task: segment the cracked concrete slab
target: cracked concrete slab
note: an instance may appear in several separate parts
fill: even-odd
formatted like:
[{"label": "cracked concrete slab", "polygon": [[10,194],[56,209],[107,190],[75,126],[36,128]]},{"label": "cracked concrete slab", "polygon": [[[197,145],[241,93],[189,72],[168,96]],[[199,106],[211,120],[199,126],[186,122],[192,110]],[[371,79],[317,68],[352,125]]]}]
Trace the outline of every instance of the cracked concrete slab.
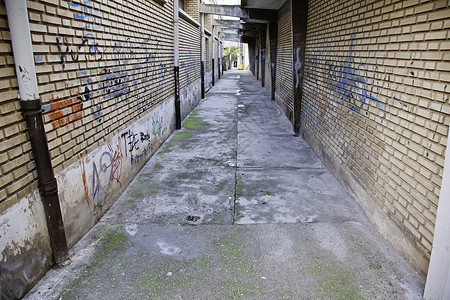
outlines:
[{"label": "cracked concrete slab", "polygon": [[[93,247],[97,255],[81,254],[73,259],[73,266],[66,266],[65,272],[52,270],[52,289],[43,289],[28,296],[28,299],[124,299],[377,299],[420,299],[420,292],[418,278],[409,274],[410,268],[398,260],[398,254],[391,249],[380,246],[381,237],[360,222],[343,222],[336,224],[324,223],[301,224],[229,225],[190,226],[124,223],[104,223],[101,234]],[[132,226],[134,231],[126,230]]]},{"label": "cracked concrete slab", "polygon": [[236,214],[235,219],[238,224],[269,223],[300,223],[356,221],[364,217],[356,204],[352,201],[335,179],[328,171],[321,169],[289,169],[266,169],[259,170],[239,169],[238,176],[236,203]]}]

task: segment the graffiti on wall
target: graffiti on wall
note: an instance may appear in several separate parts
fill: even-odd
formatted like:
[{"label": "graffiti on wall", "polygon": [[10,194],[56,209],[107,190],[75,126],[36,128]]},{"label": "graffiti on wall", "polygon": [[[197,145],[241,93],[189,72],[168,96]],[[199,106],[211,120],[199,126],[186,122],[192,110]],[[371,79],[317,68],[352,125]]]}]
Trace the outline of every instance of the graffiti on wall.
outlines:
[{"label": "graffiti on wall", "polygon": [[84,61],[86,62],[91,61],[100,61],[103,57],[103,53],[100,48],[98,43],[92,33],[87,33],[81,37],[75,45],[69,41],[68,37],[62,36],[56,37],[56,46],[59,60],[63,67],[63,69],[65,68],[67,63],[74,63]]},{"label": "graffiti on wall", "polygon": [[[166,85],[167,69],[166,64],[158,57],[157,52],[160,47],[159,41],[149,35],[141,38],[129,37],[124,41],[113,41],[110,46],[104,44],[100,46],[96,38],[95,30],[101,29],[101,14],[95,7],[91,0],[82,0],[78,3],[66,2],[69,8],[75,11],[74,16],[74,27],[84,30],[82,36],[58,36],[55,40],[56,54],[63,70],[68,68],[67,64],[87,62],[97,62],[98,67],[94,69],[77,71],[77,77],[82,82],[77,93],[70,89],[70,94],[80,102],[82,108],[89,109],[80,112],[72,118],[66,119],[69,121],[78,119],[85,115],[90,113],[93,122],[98,124],[119,114],[120,107],[126,106],[130,109],[137,109],[139,115],[155,103],[155,91],[148,90],[143,83],[149,82],[162,86]],[[45,112],[53,112],[59,114],[62,112],[53,111],[54,107],[47,106]],[[62,125],[59,121],[52,119],[53,128]],[[107,110],[110,114],[106,114],[102,111],[115,105],[114,109]],[[105,55],[105,53],[112,53],[112,55]],[[108,62],[113,61],[113,66]],[[130,103],[131,98],[134,103]]]},{"label": "graffiti on wall", "polygon": [[298,88],[300,83],[302,74],[301,71],[302,64],[300,58],[300,53],[301,49],[297,47],[294,61],[295,61],[294,67],[295,73],[294,72],[295,80],[295,88]]},{"label": "graffiti on wall", "polygon": [[[369,75],[369,72],[365,71],[366,67],[363,63],[359,64],[355,63],[354,58],[353,47],[354,33],[351,39],[350,51],[342,61],[330,59],[330,55],[322,51],[316,54],[311,55],[306,59],[305,74],[310,80],[312,85],[316,87],[317,83],[324,80],[331,93],[336,99],[336,103],[344,106],[355,112],[359,112],[363,104],[371,104],[382,110],[386,110],[386,103],[375,96],[376,94],[380,94],[380,90],[376,81],[381,79],[376,66],[372,76]],[[329,49],[332,45],[327,41],[323,41],[320,49]],[[390,77],[386,77],[385,80],[390,80]],[[358,75],[362,73],[364,76]]]},{"label": "graffiti on wall", "polygon": [[339,99],[336,103],[347,106],[350,110],[356,111],[362,104],[370,102],[374,103],[379,109],[384,109],[384,103],[372,95],[372,94],[368,89],[368,85],[365,79],[357,74],[357,68],[353,60],[353,46],[352,44],[349,55],[339,65],[337,74],[330,83],[329,87]]},{"label": "graffiti on wall", "polygon": [[89,207],[94,213],[104,205],[105,196],[109,190],[121,185],[122,170],[125,164],[130,165],[135,164],[142,159],[145,159],[150,152],[156,148],[153,145],[156,139],[160,139],[162,134],[163,120],[158,111],[149,116],[145,125],[139,130],[130,129],[123,132],[119,135],[116,142],[108,144],[107,149],[98,156],[92,160],[91,168],[86,168],[85,159],[82,152],[78,155],[81,172],[81,177],[84,188],[84,199]]},{"label": "graffiti on wall", "polygon": [[186,116],[195,106],[200,98],[200,93],[199,88],[195,79],[193,81],[191,71],[198,69],[199,71],[200,61],[198,56],[194,55],[190,49],[187,53],[185,60],[180,63],[180,76],[184,77],[183,87],[180,92],[180,99],[182,103],[182,116]]},{"label": "graffiti on wall", "polygon": [[75,20],[80,21],[82,25],[78,28],[87,29],[91,29],[96,30],[101,29],[101,16],[98,10],[94,6],[93,2],[90,0],[81,0],[80,3],[67,2],[68,5],[76,10],[75,17],[74,15]]}]

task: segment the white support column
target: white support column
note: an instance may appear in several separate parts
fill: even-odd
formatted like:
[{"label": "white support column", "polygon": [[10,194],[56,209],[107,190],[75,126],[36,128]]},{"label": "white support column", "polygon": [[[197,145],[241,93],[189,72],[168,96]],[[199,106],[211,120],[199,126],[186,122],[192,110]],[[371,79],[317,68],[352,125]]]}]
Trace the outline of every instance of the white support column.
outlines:
[{"label": "white support column", "polygon": [[220,66],[221,58],[220,51],[221,47],[220,43],[222,32],[219,31],[218,34],[217,51],[217,57],[218,73],[218,79],[220,79],[221,73],[221,64]]},{"label": "white support column", "polygon": [[26,2],[25,0],[10,0],[5,2],[7,13],[12,46],[14,55],[14,59],[19,89],[19,99],[24,100],[35,100],[39,98],[38,88],[31,39],[30,28],[28,18]]},{"label": "white support column", "polygon": [[449,142],[447,145],[442,182],[435,227],[433,244],[430,263],[425,287],[424,296],[424,300],[445,299],[450,299],[450,155]]},{"label": "white support column", "polygon": [[215,33],[216,27],[214,24],[212,27],[213,31],[212,36],[212,84],[214,87],[215,83],[215,75],[214,77],[215,71]]}]

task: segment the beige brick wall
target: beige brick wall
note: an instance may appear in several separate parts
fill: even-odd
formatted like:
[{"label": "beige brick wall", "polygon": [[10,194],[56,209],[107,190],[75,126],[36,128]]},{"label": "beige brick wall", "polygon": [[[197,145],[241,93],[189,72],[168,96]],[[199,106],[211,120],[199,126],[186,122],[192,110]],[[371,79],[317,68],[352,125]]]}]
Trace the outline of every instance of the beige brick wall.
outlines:
[{"label": "beige brick wall", "polygon": [[182,89],[189,85],[193,82],[200,78],[200,61],[201,57],[200,40],[200,28],[192,25],[186,21],[182,19],[180,21],[180,88]]},{"label": "beige brick wall", "polygon": [[200,16],[199,12],[200,0],[184,0],[184,11],[189,14],[192,18],[198,22],[200,22]]},{"label": "beige brick wall", "polygon": [[2,0],[0,2],[0,167],[0,213],[18,201],[27,194],[30,193],[33,183],[36,188],[36,178],[34,164],[31,160],[31,147],[27,137],[26,126],[23,120],[20,110],[20,105],[17,96],[18,91],[8,25],[4,1]]},{"label": "beige brick wall", "polygon": [[173,92],[171,86],[173,75],[173,46],[172,1],[163,6],[151,0],[140,3],[131,1],[115,2],[85,1],[80,3],[73,1],[55,1],[29,1],[28,4],[33,45],[40,93],[44,108],[44,119],[53,166],[56,174],[77,160],[77,154],[83,151],[89,152],[128,125],[169,97]]},{"label": "beige brick wall", "polygon": [[206,35],[205,42],[205,72],[211,72],[212,69],[211,64],[211,58],[212,60],[211,54],[211,50],[210,49],[212,45],[211,44],[211,37],[210,35]]},{"label": "beige brick wall", "polygon": [[277,49],[276,67],[275,94],[275,99],[280,107],[281,107],[290,121],[292,122],[293,118],[293,84],[292,51],[292,23],[290,7],[290,3],[288,0],[279,11],[278,22]]},{"label": "beige brick wall", "polygon": [[184,118],[195,106],[201,98],[200,91],[201,43],[201,32],[200,27],[195,26],[183,19],[180,19],[180,95],[182,102],[186,103],[186,105],[182,105],[182,118]]},{"label": "beige brick wall", "polygon": [[[58,193],[67,241],[70,247],[81,238],[110,207],[138,171],[171,133],[175,127],[174,84],[173,68],[174,52],[173,27],[173,0],[163,5],[156,1],[115,1],[85,0],[81,1],[31,0],[27,2],[39,91],[43,106],[43,116],[51,158],[59,188]],[[51,253],[44,212],[36,185],[35,169],[17,97],[17,86],[4,1],[0,0],[0,137],[0,218],[2,242],[0,252],[4,254],[0,261],[0,298],[20,298],[51,265]],[[180,23],[181,101],[183,116],[187,115],[200,99],[200,29],[181,19]],[[22,269],[29,267],[30,257],[40,263],[32,267],[37,271],[29,278],[22,277]],[[13,278],[18,295],[3,294],[9,283],[5,278]],[[9,268],[5,261],[13,261],[14,269]]]},{"label": "beige brick wall", "polygon": [[389,1],[358,1],[354,0],[328,1],[309,1],[306,61],[302,114],[302,127],[317,150],[325,152],[348,173],[366,191],[370,198],[421,250],[428,258],[431,252],[436,213],[442,180],[442,174],[450,120],[449,90],[450,76],[450,9],[448,1]]}]

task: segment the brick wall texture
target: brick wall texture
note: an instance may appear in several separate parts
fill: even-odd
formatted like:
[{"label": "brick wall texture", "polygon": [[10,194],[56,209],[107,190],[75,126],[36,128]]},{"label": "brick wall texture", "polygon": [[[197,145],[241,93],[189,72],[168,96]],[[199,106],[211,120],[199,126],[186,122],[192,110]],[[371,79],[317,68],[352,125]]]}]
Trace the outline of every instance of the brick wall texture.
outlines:
[{"label": "brick wall texture", "polygon": [[212,71],[211,62],[212,57],[210,51],[211,53],[210,47],[211,49],[211,36],[205,34],[205,72],[210,72]]},{"label": "brick wall texture", "polygon": [[450,9],[448,1],[393,1],[389,0],[377,1],[336,0],[330,1],[310,0],[309,4],[305,75],[302,110],[302,125],[315,145],[322,149],[343,167],[367,192],[372,200],[402,229],[410,236],[429,258],[432,247],[436,213],[440,191],[450,119],[449,91],[450,77]]},{"label": "brick wall texture", "polygon": [[[43,104],[44,122],[53,166],[56,174],[75,162],[81,152],[88,153],[173,95],[173,10],[172,1],[162,6],[155,1],[136,2],[130,1],[71,1],[43,0],[27,2],[40,96]],[[17,87],[4,2],[0,1],[1,23],[0,58],[2,62],[0,93],[1,109],[0,134],[1,140],[0,157],[2,172],[0,180],[0,211],[4,210],[20,198],[20,191],[27,192],[35,179],[30,151],[17,99]]]},{"label": "brick wall texture", "polygon": [[[76,160],[76,154],[84,149],[88,152],[154,107],[169,97],[173,91],[169,88],[164,88],[173,76],[173,42],[172,7],[170,3],[163,6],[151,1],[139,3],[128,1],[119,3],[110,1],[105,4],[91,1],[73,2],[43,1],[36,2],[29,2],[29,11],[39,87],[45,113],[44,120],[53,164],[56,174]],[[157,18],[159,22],[149,21]]]},{"label": "brick wall texture", "polygon": [[293,115],[293,86],[292,51],[292,22],[289,1],[287,1],[283,7],[279,10],[278,25],[277,47],[276,70],[276,78],[275,82],[276,96],[276,101],[284,111],[289,120],[292,121]]},{"label": "brick wall texture", "polygon": [[0,213],[8,207],[14,204],[25,195],[30,193],[32,185],[36,178],[34,164],[32,161],[31,147],[26,132],[26,126],[20,112],[20,105],[16,95],[18,91],[11,45],[4,1],[0,0],[0,142],[0,163],[1,167],[0,180]]},{"label": "brick wall texture", "polygon": [[201,32],[200,28],[193,25],[182,19],[180,19],[180,85],[180,89],[184,88],[200,78],[200,68],[201,46],[200,44]]},{"label": "brick wall texture", "polygon": [[200,23],[200,15],[199,11],[200,1],[198,0],[185,0],[184,3],[184,11],[190,15],[194,20]]}]

